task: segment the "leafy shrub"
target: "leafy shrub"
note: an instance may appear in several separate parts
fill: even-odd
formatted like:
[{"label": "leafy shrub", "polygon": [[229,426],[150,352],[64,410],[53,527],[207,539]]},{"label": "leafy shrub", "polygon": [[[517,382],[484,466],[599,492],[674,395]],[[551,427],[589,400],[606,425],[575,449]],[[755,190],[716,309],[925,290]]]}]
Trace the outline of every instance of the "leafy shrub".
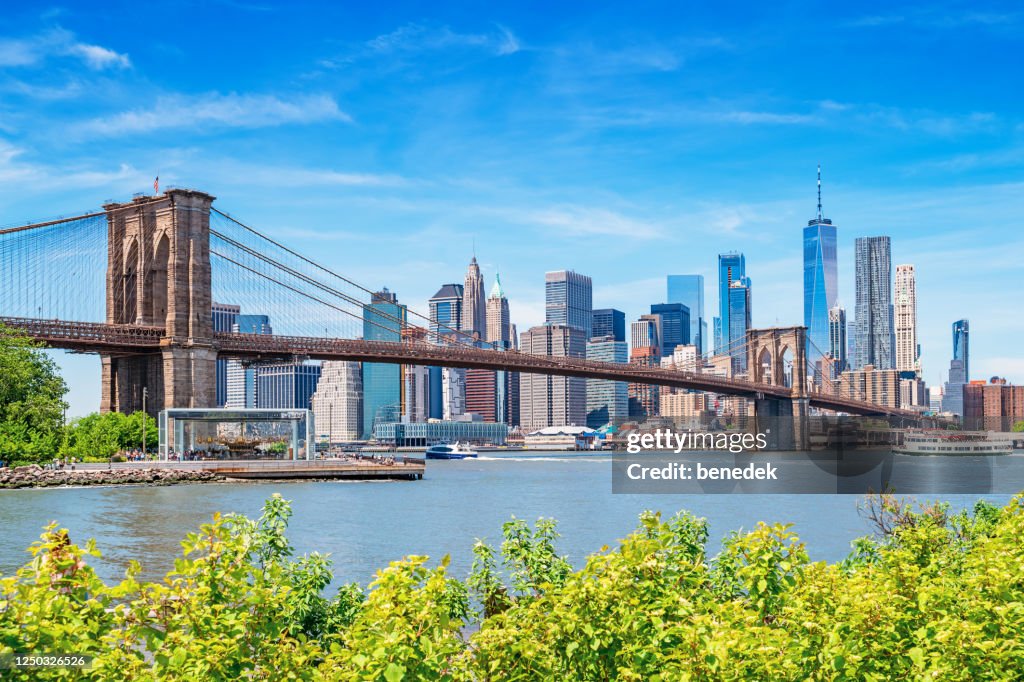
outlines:
[{"label": "leafy shrub", "polygon": [[11,679],[184,680],[286,679],[305,680],[686,680],[754,679],[791,680],[996,680],[1020,678],[1024,657],[1024,496],[1001,508],[982,502],[969,512],[951,513],[947,505],[912,506],[892,498],[875,498],[867,508],[880,533],[857,541],[847,559],[837,564],[813,563],[788,526],[759,524],[752,532],[728,536],[716,557],[707,556],[707,522],[683,511],[665,521],[656,513],[643,513],[637,529],[614,549],[603,548],[575,572],[556,550],[556,523],[542,519],[533,528],[516,518],[505,524],[500,552],[481,541],[475,545],[473,570],[465,583],[449,575],[447,557],[431,569],[425,556],[409,556],[380,571],[367,589],[344,584],[330,600],[322,594],[332,579],[329,557],[317,554],[296,558],[286,535],[290,504],[274,495],[257,521],[235,515],[219,516],[183,541],[184,555],[162,582],[140,584],[134,564],[120,584],[104,585],[85,561],[98,555],[91,542],[83,549],[73,545],[65,532],[51,525],[30,551],[33,559],[13,576],[0,579],[0,653],[83,653],[95,656],[94,666],[84,671],[49,669],[4,671]]}]

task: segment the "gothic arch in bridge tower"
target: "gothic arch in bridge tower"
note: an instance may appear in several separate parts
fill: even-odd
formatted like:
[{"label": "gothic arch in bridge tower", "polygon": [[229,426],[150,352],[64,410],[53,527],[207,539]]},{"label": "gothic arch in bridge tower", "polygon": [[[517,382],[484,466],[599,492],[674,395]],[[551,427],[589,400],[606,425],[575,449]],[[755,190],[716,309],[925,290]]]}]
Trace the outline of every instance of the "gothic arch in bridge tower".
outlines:
[{"label": "gothic arch in bridge tower", "polygon": [[165,326],[167,322],[168,300],[168,291],[169,287],[168,276],[169,255],[170,251],[169,239],[165,231],[157,234],[157,240],[152,260],[147,270],[147,289],[149,293],[149,303],[145,320],[145,324],[156,326]]},{"label": "gothic arch in bridge tower", "polygon": [[122,307],[117,321],[124,324],[137,324],[138,298],[139,244],[138,239],[133,237],[129,243],[123,266],[124,271],[121,284],[121,293]]},{"label": "gothic arch in bridge tower", "polygon": [[748,366],[753,368],[752,378],[755,382],[792,388],[795,394],[804,395],[806,391],[806,327],[794,327],[759,329],[750,329],[747,333]]}]

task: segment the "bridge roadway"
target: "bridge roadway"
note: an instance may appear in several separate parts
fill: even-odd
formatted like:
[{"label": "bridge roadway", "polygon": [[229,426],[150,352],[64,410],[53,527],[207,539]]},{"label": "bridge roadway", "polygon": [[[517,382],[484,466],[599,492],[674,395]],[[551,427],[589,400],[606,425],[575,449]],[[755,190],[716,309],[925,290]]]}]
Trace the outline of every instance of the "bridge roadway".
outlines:
[{"label": "bridge roadway", "polygon": [[[602,362],[580,358],[536,356],[512,351],[497,351],[465,347],[443,346],[417,341],[392,342],[216,332],[212,342],[219,355],[257,361],[280,361],[297,357],[321,360],[344,360],[502,370],[541,374],[571,376],[660,385],[753,398],[793,399],[794,395],[790,388],[693,372]],[[156,327],[20,318],[0,317],[0,323],[24,330],[29,336],[49,346],[78,352],[129,355],[153,353],[172,342],[188,345],[188,340],[165,339],[163,327]],[[810,392],[807,396],[810,406],[853,414],[901,417],[918,420],[920,415],[911,411],[892,408],[821,392]]]}]

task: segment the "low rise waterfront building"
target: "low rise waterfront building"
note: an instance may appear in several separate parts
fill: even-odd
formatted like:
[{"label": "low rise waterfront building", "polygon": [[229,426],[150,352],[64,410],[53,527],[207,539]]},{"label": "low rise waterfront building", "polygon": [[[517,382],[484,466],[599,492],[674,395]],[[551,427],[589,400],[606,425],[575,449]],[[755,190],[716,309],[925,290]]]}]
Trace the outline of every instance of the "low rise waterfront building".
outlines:
[{"label": "low rise waterfront building", "polygon": [[451,421],[431,420],[421,423],[386,422],[376,424],[374,428],[374,438],[378,443],[399,447],[425,447],[439,443],[467,442],[474,444],[503,446],[507,443],[508,427],[505,423],[486,422],[468,419]]}]

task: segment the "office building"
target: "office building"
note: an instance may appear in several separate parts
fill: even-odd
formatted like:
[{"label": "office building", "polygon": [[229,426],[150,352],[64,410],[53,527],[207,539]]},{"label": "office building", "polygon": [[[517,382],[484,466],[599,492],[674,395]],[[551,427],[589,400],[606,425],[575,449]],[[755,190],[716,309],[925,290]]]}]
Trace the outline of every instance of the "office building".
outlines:
[{"label": "office building", "polygon": [[[520,373],[520,420],[522,428],[527,431],[545,428],[549,426],[584,425],[586,421],[586,379],[579,377],[555,376]],[[549,324],[531,328],[520,335],[520,351],[527,354],[557,357],[586,357],[586,332],[578,328],[559,324]]]},{"label": "office building", "polygon": [[830,363],[832,370],[829,378],[833,380],[838,379],[845,370],[849,369],[848,356],[847,322],[846,311],[843,307],[836,305],[829,310],[829,344],[828,349],[830,357]]},{"label": "office building", "polygon": [[[257,408],[257,394],[256,368],[245,364],[237,360],[229,359],[226,365],[226,395],[225,406],[231,408]],[[250,334],[272,334],[273,330],[266,315],[245,314],[237,314],[231,331],[235,333]]]},{"label": "office building", "polygon": [[592,337],[592,282],[590,277],[571,271],[564,270],[545,273],[545,324],[569,326],[583,331],[585,340]]},{"label": "office building", "polygon": [[917,340],[917,316],[915,272],[914,265],[903,264],[896,267],[894,285],[894,319],[896,350],[896,369],[902,373],[920,375],[919,355],[919,348]]},{"label": "office building", "polygon": [[[586,425],[591,428],[598,429],[608,424],[619,425],[628,419],[628,384],[624,382],[595,379],[586,379]],[[587,343],[585,357],[589,360],[625,364],[629,361],[628,346],[624,339],[617,339],[612,335],[591,338]]]},{"label": "office building", "polygon": [[954,358],[950,363],[948,378],[943,391],[943,411],[962,416],[964,414],[963,395],[963,386],[967,384],[966,375],[962,360]]},{"label": "office building", "polygon": [[971,380],[969,358],[969,321],[965,319],[955,321],[952,326],[953,344],[953,359],[960,360],[962,365],[963,373],[963,382],[966,383]]},{"label": "office building", "polygon": [[[486,342],[495,350],[511,350],[516,346],[515,327],[511,324],[508,300],[501,285],[500,277],[497,273],[486,304],[487,328]],[[510,424],[518,424],[519,400],[519,376],[517,372],[502,371],[493,372],[494,395],[493,400],[494,421]],[[467,392],[471,382],[467,379]],[[469,405],[471,413],[474,405]]]},{"label": "office building", "polygon": [[494,349],[505,350],[510,349],[513,344],[513,339],[508,300],[504,293],[500,279],[500,275],[496,275],[494,283],[487,299],[485,308],[486,322],[486,334],[485,339]]},{"label": "office building", "polygon": [[321,375],[311,402],[318,442],[336,444],[359,440],[362,434],[362,380],[360,363],[349,361],[324,361],[321,367]]},{"label": "office building", "polygon": [[821,169],[818,165],[818,195],[817,214],[803,229],[803,296],[804,324],[807,328],[807,357],[810,363],[820,362],[823,354],[827,353],[830,347],[829,328],[829,311],[836,305],[838,292],[837,261],[837,231],[831,220],[823,216],[821,198]]},{"label": "office building", "polygon": [[689,343],[696,346],[699,354],[711,352],[711,344],[708,335],[708,327],[704,305],[704,275],[689,274],[691,275],[667,275],[667,302],[672,303],[680,303],[686,306],[689,312],[690,324]]},{"label": "office building", "polygon": [[[213,318],[213,332],[231,332],[241,310],[239,305],[223,304],[214,302],[212,306]],[[224,407],[227,402],[227,378],[228,358],[218,358],[215,365],[216,399],[216,407]]]},{"label": "office building", "polygon": [[430,418],[430,368],[422,365],[402,365],[404,377],[404,389],[402,395],[403,400],[401,421],[408,423],[423,422]]},{"label": "office building", "polygon": [[[662,319],[659,314],[643,315],[630,325],[631,335],[630,364],[655,367],[660,366],[662,347]],[[631,381],[628,385],[629,403],[629,415],[631,420],[644,421],[659,414],[660,386]]]},{"label": "office building", "polygon": [[691,328],[690,319],[690,310],[683,303],[663,303],[651,305],[650,312],[660,317],[661,321],[660,335],[661,345],[661,357],[671,356],[677,346],[691,344],[690,333]]},{"label": "office building", "polygon": [[856,238],[855,246],[856,309],[855,314],[856,352],[855,367],[860,368],[869,365],[879,369],[895,369],[892,299],[891,245],[889,236],[874,237]]},{"label": "office building", "polygon": [[[404,380],[402,368],[399,364],[363,363],[363,438],[368,439],[372,436],[374,423],[384,421],[398,421],[401,415],[402,395]],[[363,308],[363,339],[378,341],[400,341],[402,330],[407,322],[407,306],[398,303],[396,295],[385,288],[371,295],[371,302]]]},{"label": "office building", "polygon": [[464,291],[463,285],[451,283],[442,286],[429,301],[431,341],[437,342],[441,337],[448,337],[452,340],[456,340],[460,336],[459,332],[463,327],[463,313]]},{"label": "office building", "polygon": [[728,340],[727,353],[732,359],[734,373],[742,373],[747,371],[747,361],[746,340],[747,330],[751,328],[751,306],[752,296],[750,279],[744,276],[732,282],[728,291]]},{"label": "office building", "polygon": [[282,409],[310,409],[312,397],[316,390],[322,369],[320,364],[291,363],[259,366],[256,371],[257,397],[257,408]]},{"label": "office building", "polygon": [[878,368],[868,365],[864,367],[848,370],[842,374],[840,382],[840,396],[852,399],[870,402],[884,407],[895,408],[900,407],[900,390],[899,373],[894,369]]},{"label": "office building", "polygon": [[474,254],[468,267],[463,288],[462,317],[462,330],[472,339],[483,340],[486,335],[486,301],[484,295],[484,281]]},{"label": "office building", "polygon": [[592,320],[592,338],[612,337],[616,341],[626,341],[625,330],[625,312],[615,309],[598,309],[593,311]]},{"label": "office building", "polygon": [[1012,431],[1015,425],[1024,421],[1024,385],[1013,385],[1006,383],[1005,379],[993,378],[987,385],[984,381],[970,382],[962,387],[963,395],[964,429],[1006,432]]},{"label": "office building", "polygon": [[730,345],[733,340],[730,335],[731,324],[729,311],[730,301],[730,290],[734,282],[738,281],[746,276],[745,267],[745,258],[742,253],[733,252],[718,255],[718,294],[719,308],[716,325],[715,354],[727,353]]}]

